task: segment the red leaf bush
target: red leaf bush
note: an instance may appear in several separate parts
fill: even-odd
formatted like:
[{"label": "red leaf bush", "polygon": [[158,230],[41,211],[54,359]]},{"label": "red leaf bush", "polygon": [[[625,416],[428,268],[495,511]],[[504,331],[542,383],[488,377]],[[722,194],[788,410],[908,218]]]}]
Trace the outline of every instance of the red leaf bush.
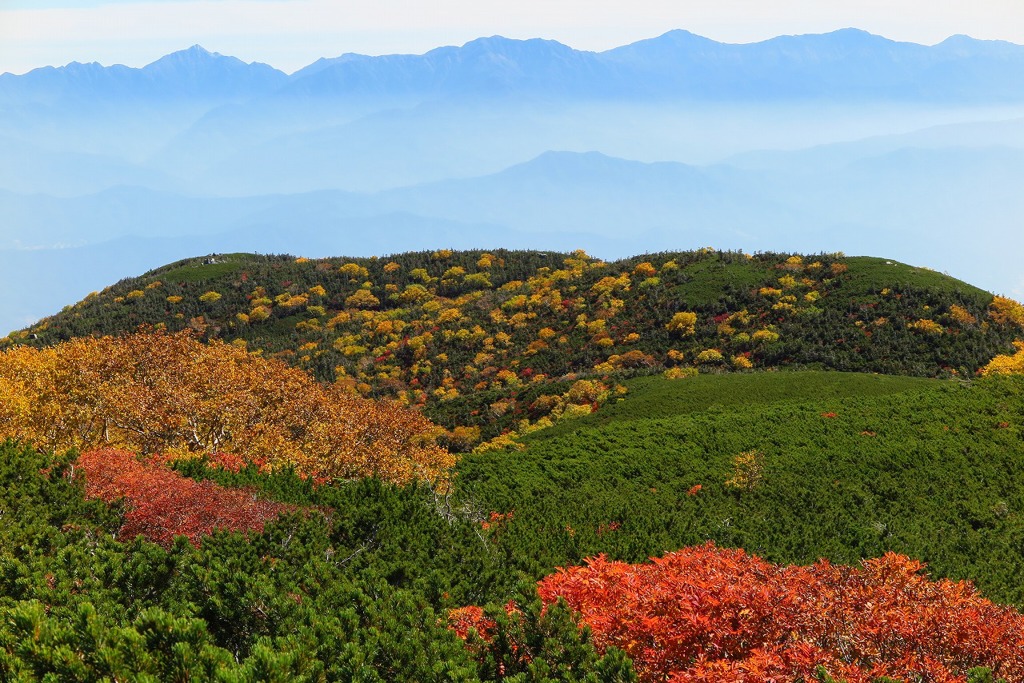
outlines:
[{"label": "red leaf bush", "polygon": [[810,677],[818,665],[824,665],[832,676],[857,683],[883,676],[912,680],[961,681],[970,667],[986,666],[1008,681],[1024,681],[1024,615],[981,598],[969,582],[932,581],[921,573],[924,564],[894,553],[864,561],[860,568],[833,565],[824,559],[809,567],[775,565],[738,550],[724,550],[709,544],[672,553],[638,566],[595,557],[584,567],[567,568],[540,581],[539,592],[546,604],[564,598],[592,629],[598,647],[617,646],[631,657],[643,680],[683,682],[768,681]]},{"label": "red leaf bush", "polygon": [[243,489],[229,489],[208,481],[196,481],[182,476],[154,458],[140,460],[133,454],[123,450],[103,449],[86,452],[79,457],[78,466],[85,474],[86,496],[110,502],[125,499],[126,512],[119,536],[129,539],[141,534],[147,539],[166,547],[170,546],[175,536],[184,535],[197,546],[202,536],[211,534],[215,529],[238,531],[261,531],[266,522],[293,508],[282,504],[257,499],[252,491]]},{"label": "red leaf bush", "polygon": [[[710,543],[668,554],[644,564],[628,564],[599,557],[588,560],[586,566],[562,569],[539,582],[540,598],[549,605],[561,598],[581,614],[581,624],[589,626],[599,652],[614,645],[630,656],[641,681],[679,683],[762,683],[817,679],[816,672],[820,665],[836,680],[867,683],[883,676],[905,681],[964,682],[971,667],[987,667],[1010,683],[1024,681],[1024,614],[982,598],[969,582],[933,581],[921,572],[924,564],[894,553],[863,561],[861,567],[834,565],[824,559],[809,567],[775,565],[739,550],[719,549]],[[453,622],[461,636],[475,626],[485,638],[494,625],[480,613],[460,611]]]}]

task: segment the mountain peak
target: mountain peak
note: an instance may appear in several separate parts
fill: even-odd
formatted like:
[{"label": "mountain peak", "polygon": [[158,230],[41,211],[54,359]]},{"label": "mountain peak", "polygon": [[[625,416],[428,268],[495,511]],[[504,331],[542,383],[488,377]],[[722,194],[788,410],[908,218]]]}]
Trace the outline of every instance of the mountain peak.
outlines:
[{"label": "mountain peak", "polygon": [[783,35],[763,41],[759,44],[764,45],[797,43],[809,46],[818,45],[827,45],[857,48],[870,48],[876,46],[891,44],[895,42],[885,37],[857,28],[847,27],[828,32],[796,35]]},{"label": "mountain peak", "polygon": [[882,38],[865,30],[853,27],[846,27],[822,34],[824,35],[853,40],[860,39],[871,39]]},{"label": "mountain peak", "polygon": [[651,40],[670,40],[677,43],[689,42],[698,43],[717,42],[708,38],[684,29],[672,29]]},{"label": "mountain peak", "polygon": [[476,47],[490,47],[503,46],[524,41],[508,38],[497,34],[489,36],[483,36],[469,41],[462,45],[463,48]]},{"label": "mountain peak", "polygon": [[195,44],[184,50],[178,51],[178,54],[183,56],[208,58],[213,57],[222,57],[219,53],[209,51],[199,44]]},{"label": "mountain peak", "polygon": [[188,48],[170,53],[145,66],[144,69],[148,69],[159,65],[178,64],[194,64],[205,63],[217,60],[224,59],[240,61],[233,57],[226,57],[216,52],[211,52],[207,50],[199,44],[195,44]]},{"label": "mountain peak", "polygon": [[721,45],[715,41],[683,29],[674,29],[653,38],[640,40],[630,44],[610,49],[601,54],[614,57],[633,56],[652,56],[658,54],[664,55],[676,51],[683,50],[688,51],[705,49]]},{"label": "mountain peak", "polygon": [[936,49],[958,58],[984,55],[998,57],[1010,57],[1022,55],[1022,46],[1010,42],[998,40],[986,40],[978,39],[962,34],[955,34],[935,46]]},{"label": "mountain peak", "polygon": [[509,38],[499,35],[477,38],[466,43],[458,49],[461,53],[469,55],[485,53],[518,54],[533,54],[569,52],[573,52],[573,49],[555,40],[538,38],[523,39]]},{"label": "mountain peak", "polygon": [[171,53],[142,68],[139,72],[142,77],[149,80],[151,85],[164,93],[175,91],[194,95],[202,93],[206,96],[228,94],[244,94],[269,91],[287,79],[286,75],[264,64],[256,63],[248,64],[237,57],[221,55],[196,44],[186,49]]}]

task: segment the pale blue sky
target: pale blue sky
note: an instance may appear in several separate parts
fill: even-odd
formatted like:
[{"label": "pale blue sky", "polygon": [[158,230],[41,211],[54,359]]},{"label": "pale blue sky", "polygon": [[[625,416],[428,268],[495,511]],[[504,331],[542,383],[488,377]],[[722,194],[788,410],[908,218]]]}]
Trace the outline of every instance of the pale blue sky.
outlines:
[{"label": "pale blue sky", "polygon": [[897,39],[932,44],[958,32],[986,39],[1001,39],[1024,44],[1024,2],[1018,0],[630,0],[433,0],[63,0],[0,0],[0,71],[20,73],[42,65],[60,65],[72,61],[94,61],[141,66],[169,52],[199,43],[211,50],[292,71],[321,57],[350,52],[373,54],[424,51],[443,44],[460,44],[482,35],[553,38],[577,48],[601,50],[681,27],[725,42],[750,42],[782,34],[817,33],[852,26]]}]

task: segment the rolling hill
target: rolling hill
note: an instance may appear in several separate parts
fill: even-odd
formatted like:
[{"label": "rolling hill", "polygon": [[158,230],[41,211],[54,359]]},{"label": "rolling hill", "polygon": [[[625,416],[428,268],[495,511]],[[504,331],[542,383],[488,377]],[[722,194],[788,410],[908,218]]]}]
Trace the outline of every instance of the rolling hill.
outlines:
[{"label": "rolling hill", "polygon": [[[932,271],[882,259],[826,254],[811,256],[707,251],[660,253],[607,263],[580,252],[449,251],[413,252],[382,258],[316,259],[228,254],[177,262],[108,287],[36,325],[6,337],[4,345],[45,345],[83,335],[130,333],[143,325],[172,332],[189,329],[201,339],[222,339],[277,357],[365,396],[392,398],[424,407],[429,416],[449,429],[450,446],[461,448],[554,418],[579,406],[606,401],[620,378],[641,374],[782,368],[804,368],[970,378],[996,355],[1008,353],[1021,330],[995,310],[1010,301]],[[592,384],[572,399],[568,392],[578,379]]]}]

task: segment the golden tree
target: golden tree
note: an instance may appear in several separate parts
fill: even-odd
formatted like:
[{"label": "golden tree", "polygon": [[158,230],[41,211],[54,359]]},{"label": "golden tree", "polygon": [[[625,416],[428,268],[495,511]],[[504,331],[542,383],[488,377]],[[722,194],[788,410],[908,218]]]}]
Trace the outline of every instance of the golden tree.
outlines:
[{"label": "golden tree", "polygon": [[666,326],[667,330],[680,336],[689,336],[695,334],[695,327],[697,320],[697,316],[694,312],[682,311],[676,313]]},{"label": "golden tree", "polygon": [[1011,355],[999,355],[993,358],[979,373],[985,376],[1004,374],[1020,374],[1024,373],[1024,342],[1015,340],[1014,345],[1017,350],[1015,354]]},{"label": "golden tree", "polygon": [[302,475],[325,479],[377,476],[393,482],[442,482],[455,459],[429,437],[435,428],[426,418],[395,403],[370,401],[316,382],[305,372],[218,341],[202,344],[186,333],[144,332],[124,337],[78,338],[47,349],[15,348],[0,355],[0,437],[14,437],[47,449],[121,448],[142,454],[159,453],[178,458],[229,452],[272,467],[293,466]]}]

